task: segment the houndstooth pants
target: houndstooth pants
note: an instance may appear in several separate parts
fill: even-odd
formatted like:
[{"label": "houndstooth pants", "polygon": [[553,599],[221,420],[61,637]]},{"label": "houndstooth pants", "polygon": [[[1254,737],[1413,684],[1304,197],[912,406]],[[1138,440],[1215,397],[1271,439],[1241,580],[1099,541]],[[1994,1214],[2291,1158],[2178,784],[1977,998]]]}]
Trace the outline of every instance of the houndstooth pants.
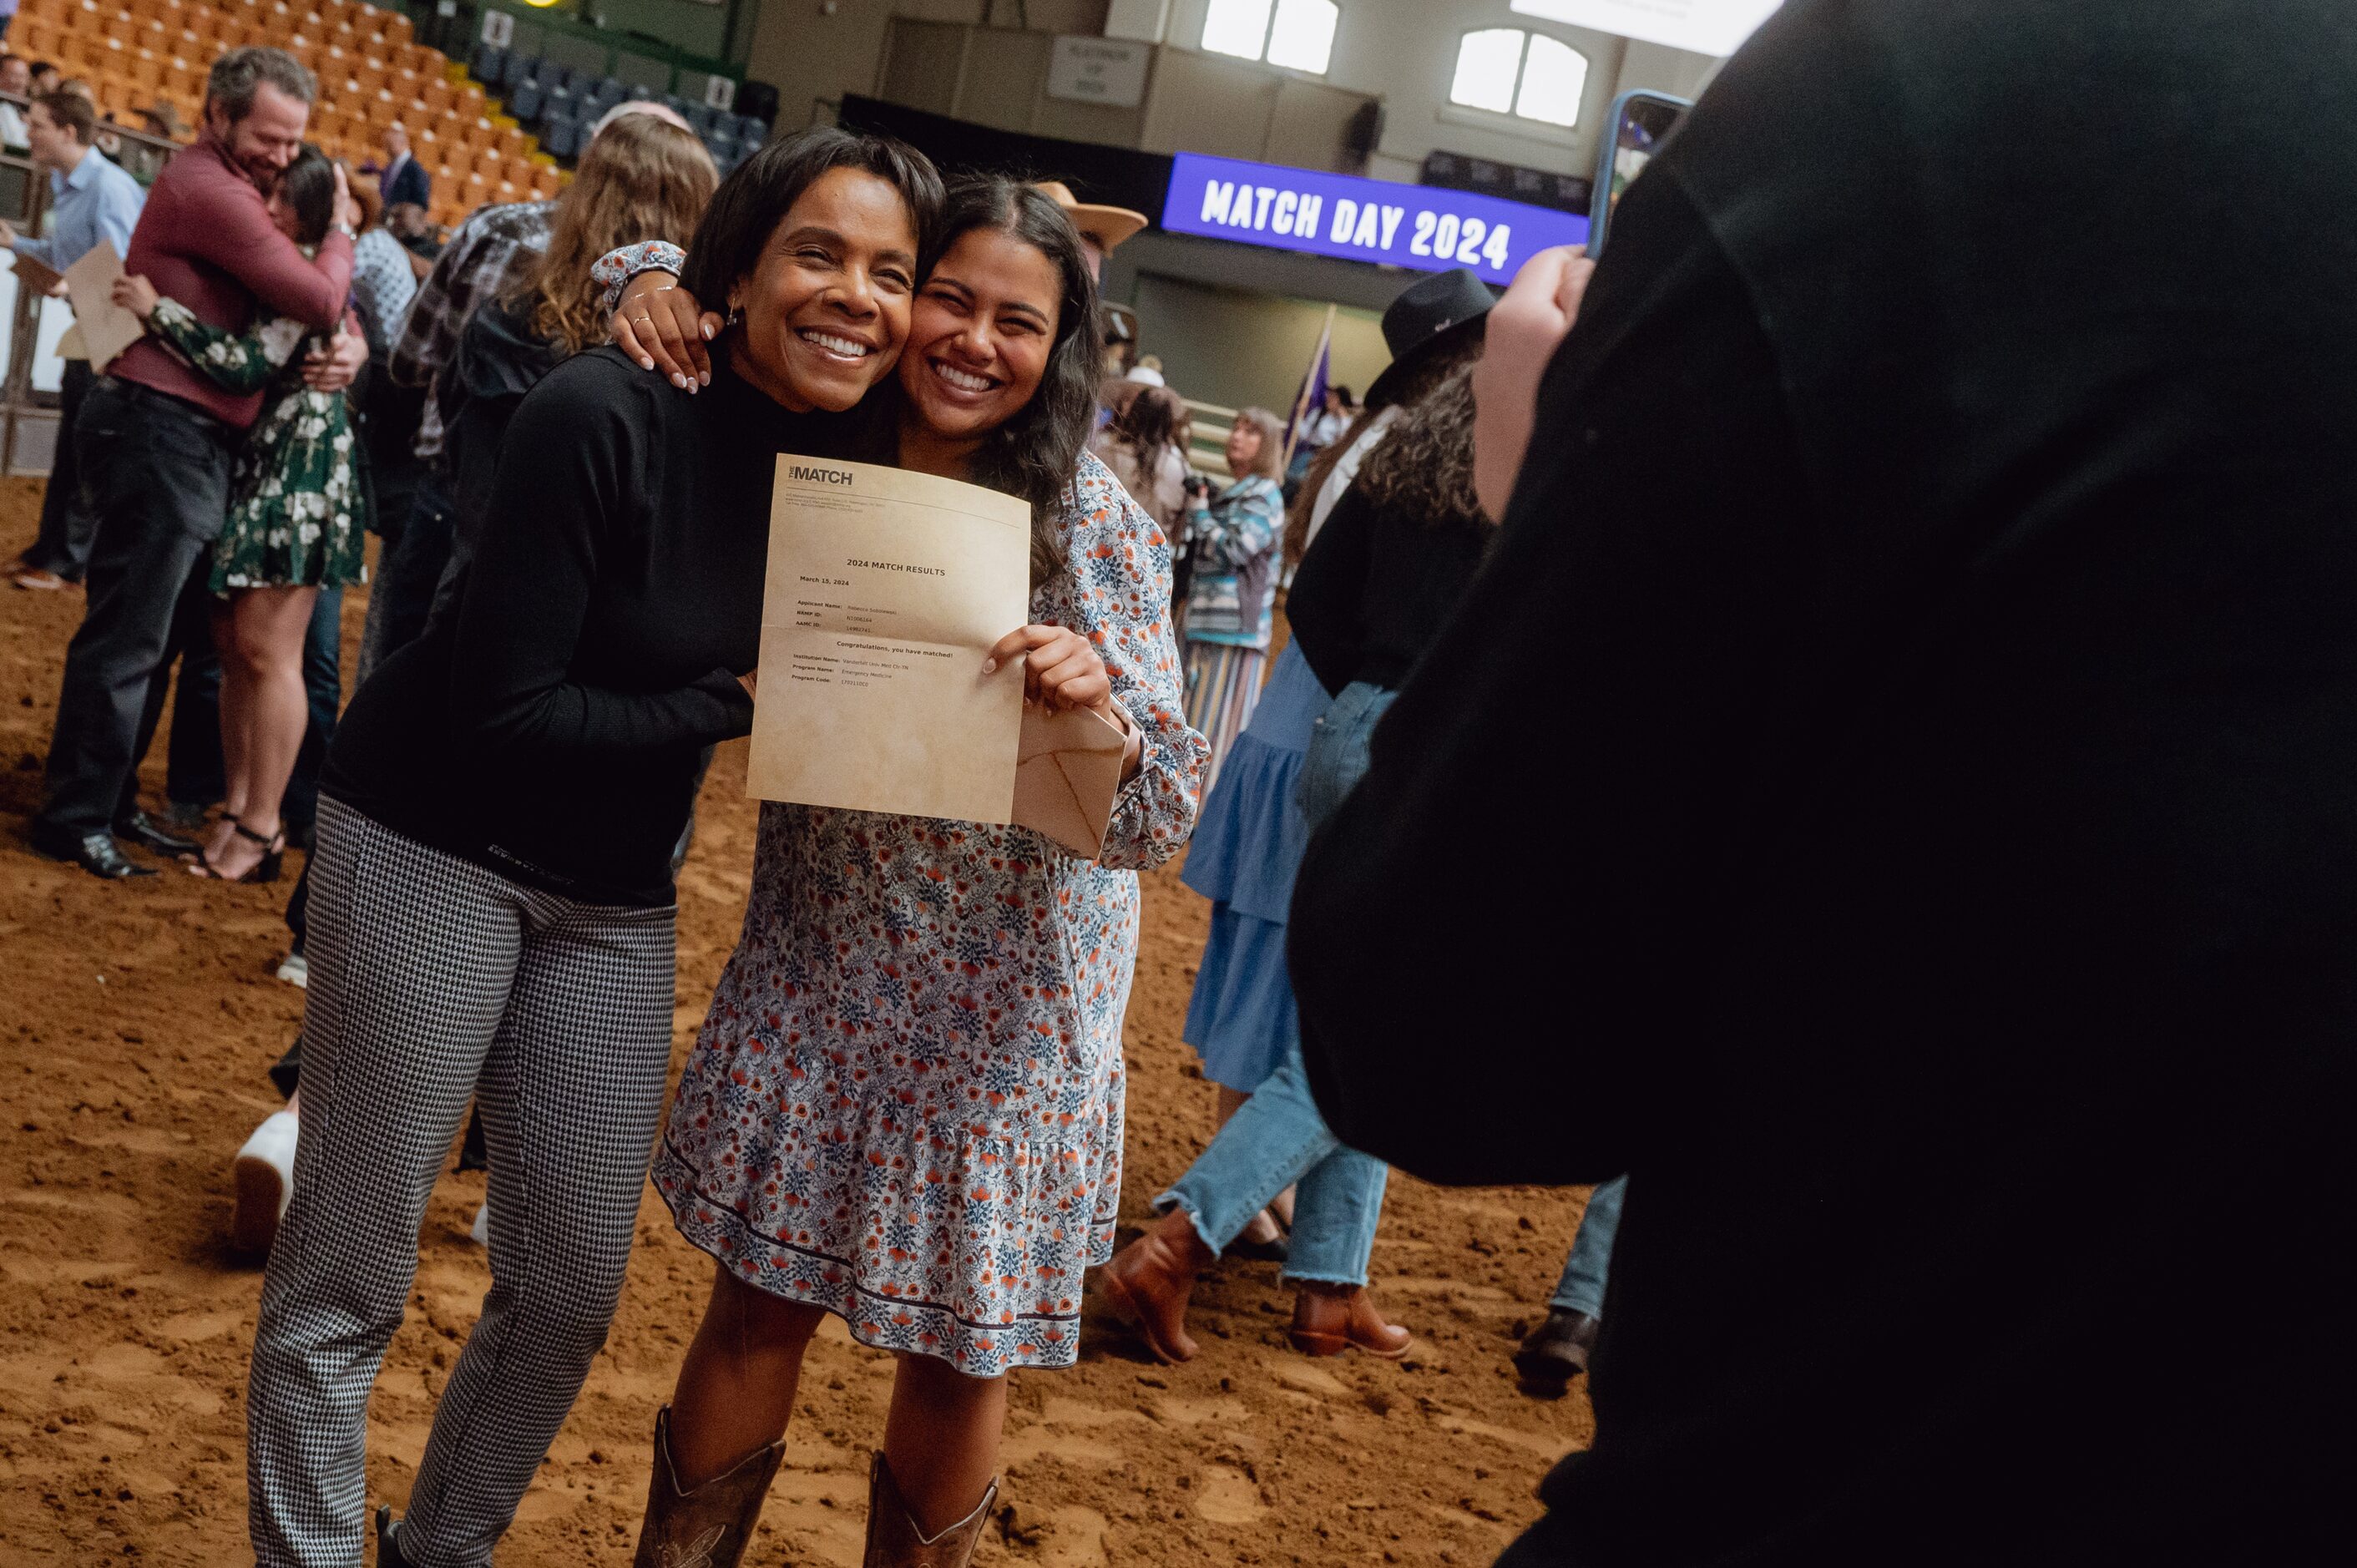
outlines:
[{"label": "houndstooth pants", "polygon": [[489,1139],[491,1290],[444,1393],[400,1532],[404,1556],[421,1568],[486,1565],[579,1391],[617,1306],[666,1077],[674,987],[674,909],[589,905],[534,890],[397,834],[332,800],[322,800],[312,878],[300,1133],[292,1198],[268,1265],[252,1362],[249,1414],[250,1534],[262,1568],[359,1568],[363,1556],[365,1409],[385,1350],[410,1298],[424,1210],[470,1095],[479,1099]]}]

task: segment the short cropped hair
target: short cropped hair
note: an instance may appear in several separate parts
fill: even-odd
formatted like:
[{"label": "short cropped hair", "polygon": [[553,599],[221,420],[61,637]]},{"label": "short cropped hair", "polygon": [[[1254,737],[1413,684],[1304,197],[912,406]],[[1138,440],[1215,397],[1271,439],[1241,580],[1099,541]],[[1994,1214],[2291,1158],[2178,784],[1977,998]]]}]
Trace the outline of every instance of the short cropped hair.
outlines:
[{"label": "short cropped hair", "polygon": [[96,113],[89,99],[80,92],[59,90],[35,96],[29,102],[44,110],[54,125],[71,130],[79,145],[86,147],[91,145],[95,136]]},{"label": "short cropped hair", "polygon": [[221,54],[210,70],[206,91],[208,102],[219,102],[232,123],[242,120],[251,113],[257,90],[265,83],[307,104],[315,101],[317,89],[313,73],[293,56],[274,48],[249,45]]}]

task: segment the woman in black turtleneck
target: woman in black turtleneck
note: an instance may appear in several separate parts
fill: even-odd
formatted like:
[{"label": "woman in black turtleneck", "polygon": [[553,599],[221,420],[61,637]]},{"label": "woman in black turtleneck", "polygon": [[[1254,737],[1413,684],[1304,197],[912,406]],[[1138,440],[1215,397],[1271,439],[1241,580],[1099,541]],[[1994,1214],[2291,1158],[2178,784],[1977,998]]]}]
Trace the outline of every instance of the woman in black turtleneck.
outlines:
[{"label": "woman in black turtleneck", "polygon": [[765,148],[722,185],[690,245],[690,284],[730,308],[706,387],[683,397],[611,347],[575,356],[526,395],[505,436],[478,545],[447,612],[370,679],[346,716],[328,760],[312,886],[302,1129],[293,1197],[271,1258],[253,1355],[250,1429],[253,1532],[261,1563],[292,1565],[352,1555],[361,1529],[363,1421],[371,1381],[407,1300],[425,1202],[469,1095],[479,1096],[491,1147],[491,1293],[443,1399],[404,1522],[380,1546],[380,1562],[475,1560],[503,1532],[605,1337],[622,1279],[668,1067],[674,979],[672,850],[690,810],[702,747],[748,731],[775,454],[864,451],[851,410],[891,367],[906,338],[922,237],[939,219],[942,186],[929,163],[898,144],[820,130]]}]

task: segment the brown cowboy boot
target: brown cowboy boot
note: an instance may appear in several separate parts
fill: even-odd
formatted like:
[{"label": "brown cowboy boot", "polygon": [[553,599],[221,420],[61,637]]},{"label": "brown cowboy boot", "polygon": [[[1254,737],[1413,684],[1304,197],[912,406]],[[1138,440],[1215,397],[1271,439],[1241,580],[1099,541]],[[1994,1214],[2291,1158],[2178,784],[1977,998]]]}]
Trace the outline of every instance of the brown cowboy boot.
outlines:
[{"label": "brown cowboy boot", "polygon": [[1170,1365],[1192,1359],[1199,1348],[1184,1328],[1187,1307],[1197,1272],[1216,1260],[1217,1254],[1200,1239],[1189,1214],[1175,1207],[1114,1257],[1099,1273],[1109,1303],[1137,1327],[1156,1359]]},{"label": "brown cowboy boot", "polygon": [[997,1493],[997,1482],[992,1482],[980,1503],[966,1518],[932,1537],[925,1537],[899,1492],[883,1453],[878,1450],[872,1461],[869,1508],[863,1568],[967,1568]]},{"label": "brown cowboy boot", "polygon": [[1334,1356],[1352,1347],[1383,1359],[1398,1359],[1405,1355],[1413,1337],[1407,1329],[1385,1323],[1365,1287],[1305,1282],[1299,1286],[1289,1337],[1295,1348],[1313,1357]]},{"label": "brown cowboy boot", "polygon": [[658,1413],[654,1440],[654,1464],[648,1504],[633,1568],[737,1568],[784,1451],[782,1440],[749,1454],[726,1473],[684,1492],[679,1486],[669,1443],[669,1406]]}]

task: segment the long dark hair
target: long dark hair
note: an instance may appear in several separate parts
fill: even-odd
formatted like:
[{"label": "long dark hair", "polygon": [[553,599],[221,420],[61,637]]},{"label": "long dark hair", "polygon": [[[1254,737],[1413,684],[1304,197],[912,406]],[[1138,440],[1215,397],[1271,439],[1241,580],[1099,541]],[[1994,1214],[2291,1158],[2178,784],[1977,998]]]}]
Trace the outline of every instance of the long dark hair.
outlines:
[{"label": "long dark hair", "polygon": [[294,237],[300,245],[316,246],[323,242],[335,217],[334,165],[317,146],[306,142],[280,177],[279,195],[295,214],[299,231]]},{"label": "long dark hair", "polygon": [[1189,420],[1183,400],[1167,388],[1131,383],[1138,389],[1115,413],[1110,427],[1114,439],[1129,452],[1146,483],[1151,486],[1165,449],[1183,453],[1182,439]]},{"label": "long dark hair", "polygon": [[921,254],[940,229],[945,195],[941,177],[926,156],[895,139],[815,126],[780,138],[754,154],[720,183],[689,242],[681,285],[709,308],[725,310],[730,292],[740,278],[754,271],[772,233],[810,185],[833,169],[849,167],[873,175],[897,188],[909,208]]},{"label": "long dark hair", "polygon": [[1367,427],[1387,408],[1417,403],[1441,384],[1479,359],[1486,338],[1477,333],[1452,346],[1437,349],[1403,376],[1383,402],[1369,401],[1341,436],[1322,449],[1311,465],[1288,510],[1283,536],[1283,557],[1287,565],[1297,564],[1308,548],[1309,518],[1318,494],[1344,455],[1356,445]]},{"label": "long dark hair", "polygon": [[1094,424],[1102,349],[1095,286],[1079,235],[1061,208],[1038,190],[1001,174],[962,177],[950,188],[938,239],[925,255],[920,271],[928,275],[958,238],[976,230],[997,230],[1040,252],[1058,270],[1062,290],[1056,330],[1038,392],[1016,415],[988,435],[971,461],[974,481],[1027,499],[1034,509],[1029,571],[1034,588],[1056,578],[1066,567],[1058,520],[1060,507],[1075,482],[1080,456]]},{"label": "long dark hair", "polygon": [[1426,527],[1469,527],[1486,530],[1491,526],[1473,489],[1473,402],[1470,387],[1473,366],[1464,363],[1404,407],[1381,441],[1366,456],[1352,486],[1376,506],[1405,515]]}]

